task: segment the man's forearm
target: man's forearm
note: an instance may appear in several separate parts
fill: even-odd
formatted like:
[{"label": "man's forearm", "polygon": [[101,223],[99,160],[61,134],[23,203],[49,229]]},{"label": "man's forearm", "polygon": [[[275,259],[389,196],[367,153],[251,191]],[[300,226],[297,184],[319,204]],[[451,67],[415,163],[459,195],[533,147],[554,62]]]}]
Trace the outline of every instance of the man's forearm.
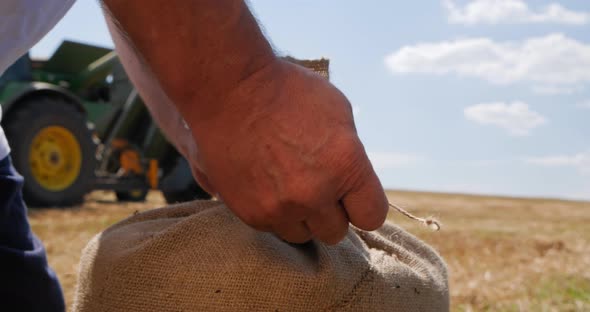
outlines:
[{"label": "man's forearm", "polygon": [[[225,94],[234,88],[243,80],[273,61],[275,56],[270,45],[263,35],[256,21],[243,0],[196,0],[186,1],[174,0],[170,1],[154,0],[150,1],[136,0],[102,0],[108,18],[116,26],[114,30],[127,39],[118,43],[132,46],[130,50],[147,65],[178,110],[185,116],[198,114],[205,118],[219,110]],[[131,72],[131,76],[138,75]]]}]

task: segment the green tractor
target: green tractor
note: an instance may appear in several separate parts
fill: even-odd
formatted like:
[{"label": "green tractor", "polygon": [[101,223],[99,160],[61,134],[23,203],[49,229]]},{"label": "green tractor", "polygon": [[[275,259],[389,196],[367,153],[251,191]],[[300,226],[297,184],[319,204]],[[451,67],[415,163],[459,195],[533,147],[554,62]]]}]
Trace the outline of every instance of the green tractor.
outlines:
[{"label": "green tractor", "polygon": [[0,77],[0,101],[3,111],[2,125],[12,148],[11,154],[16,168],[26,178],[23,193],[28,203],[38,206],[63,206],[81,202],[85,194],[94,189],[115,190],[118,199],[126,201],[143,201],[149,189],[160,189],[168,201],[172,202],[209,197],[193,180],[187,163],[166,139],[153,122],[146,108],[125,73],[113,50],[73,42],[65,41],[47,61],[31,60],[28,55],[23,56]]},{"label": "green tractor", "polygon": [[[153,121],[147,109],[128,78],[114,51],[110,49],[65,40],[48,60],[33,60],[27,55],[23,56],[0,77],[0,103],[3,113],[2,124],[12,149],[11,154],[15,166],[25,179],[23,192],[26,202],[34,206],[64,206],[80,203],[86,193],[94,189],[114,190],[119,201],[143,201],[150,189],[160,189],[168,202],[177,202],[210,197],[194,180],[187,162],[166,139]],[[304,61],[288,59],[316,71],[328,78],[328,60]]]}]

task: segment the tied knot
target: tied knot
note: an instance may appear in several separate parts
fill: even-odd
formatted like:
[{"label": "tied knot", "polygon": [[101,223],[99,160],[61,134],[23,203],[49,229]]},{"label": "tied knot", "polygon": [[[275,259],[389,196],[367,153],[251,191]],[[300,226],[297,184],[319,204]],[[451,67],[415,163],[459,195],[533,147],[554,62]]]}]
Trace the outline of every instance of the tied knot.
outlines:
[{"label": "tied knot", "polygon": [[422,218],[413,215],[403,208],[399,206],[394,204],[388,203],[390,207],[396,210],[400,213],[409,218],[410,219],[414,220],[423,224],[427,227],[435,231],[439,231],[441,229],[441,225],[439,221],[432,217]]}]

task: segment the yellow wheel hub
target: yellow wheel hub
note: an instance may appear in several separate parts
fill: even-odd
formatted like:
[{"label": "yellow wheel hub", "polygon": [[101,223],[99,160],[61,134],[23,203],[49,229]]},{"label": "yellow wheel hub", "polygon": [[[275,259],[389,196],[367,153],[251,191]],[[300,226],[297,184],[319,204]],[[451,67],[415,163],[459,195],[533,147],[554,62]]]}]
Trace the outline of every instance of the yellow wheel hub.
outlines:
[{"label": "yellow wheel hub", "polygon": [[66,128],[59,126],[50,126],[40,130],[33,138],[29,153],[29,162],[32,175],[37,182],[46,189],[52,191],[61,191],[67,188],[73,184],[79,175],[81,167],[82,159],[81,147],[73,134]]}]

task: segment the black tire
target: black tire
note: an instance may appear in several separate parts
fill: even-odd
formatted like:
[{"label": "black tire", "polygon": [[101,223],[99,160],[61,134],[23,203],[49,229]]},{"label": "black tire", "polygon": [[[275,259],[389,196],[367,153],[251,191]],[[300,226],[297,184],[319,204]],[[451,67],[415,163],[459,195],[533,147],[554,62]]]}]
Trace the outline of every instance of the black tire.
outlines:
[{"label": "black tire", "polygon": [[[16,104],[15,111],[10,114],[4,124],[7,138],[11,147],[11,155],[15,167],[24,178],[23,196],[27,204],[38,207],[53,206],[65,206],[81,203],[85,194],[92,189],[95,178],[96,158],[95,159],[96,145],[92,138],[92,134],[87,124],[85,115],[79,111],[71,104],[58,97],[37,96]],[[69,162],[65,170],[73,170],[68,179],[57,189],[48,188],[50,182],[38,180],[32,172],[37,172],[37,177],[41,177],[36,160],[31,160],[34,150],[33,143],[36,137],[49,129],[59,129],[66,132],[71,141],[77,142],[73,149],[62,149],[71,151],[68,155],[75,154],[78,161],[73,161],[74,170]],[[49,158],[52,161],[60,162],[60,157],[65,158],[63,154],[53,152]],[[48,141],[52,140],[50,136]]]},{"label": "black tire", "polygon": [[118,200],[118,201],[127,202],[141,202],[145,201],[148,193],[148,190],[136,190],[132,191],[116,191],[116,196]]},{"label": "black tire", "polygon": [[197,183],[193,181],[187,188],[181,191],[167,192],[162,192],[163,195],[167,203],[173,204],[174,203],[185,202],[199,199],[203,200],[207,200],[212,198],[212,196],[203,190]]}]

